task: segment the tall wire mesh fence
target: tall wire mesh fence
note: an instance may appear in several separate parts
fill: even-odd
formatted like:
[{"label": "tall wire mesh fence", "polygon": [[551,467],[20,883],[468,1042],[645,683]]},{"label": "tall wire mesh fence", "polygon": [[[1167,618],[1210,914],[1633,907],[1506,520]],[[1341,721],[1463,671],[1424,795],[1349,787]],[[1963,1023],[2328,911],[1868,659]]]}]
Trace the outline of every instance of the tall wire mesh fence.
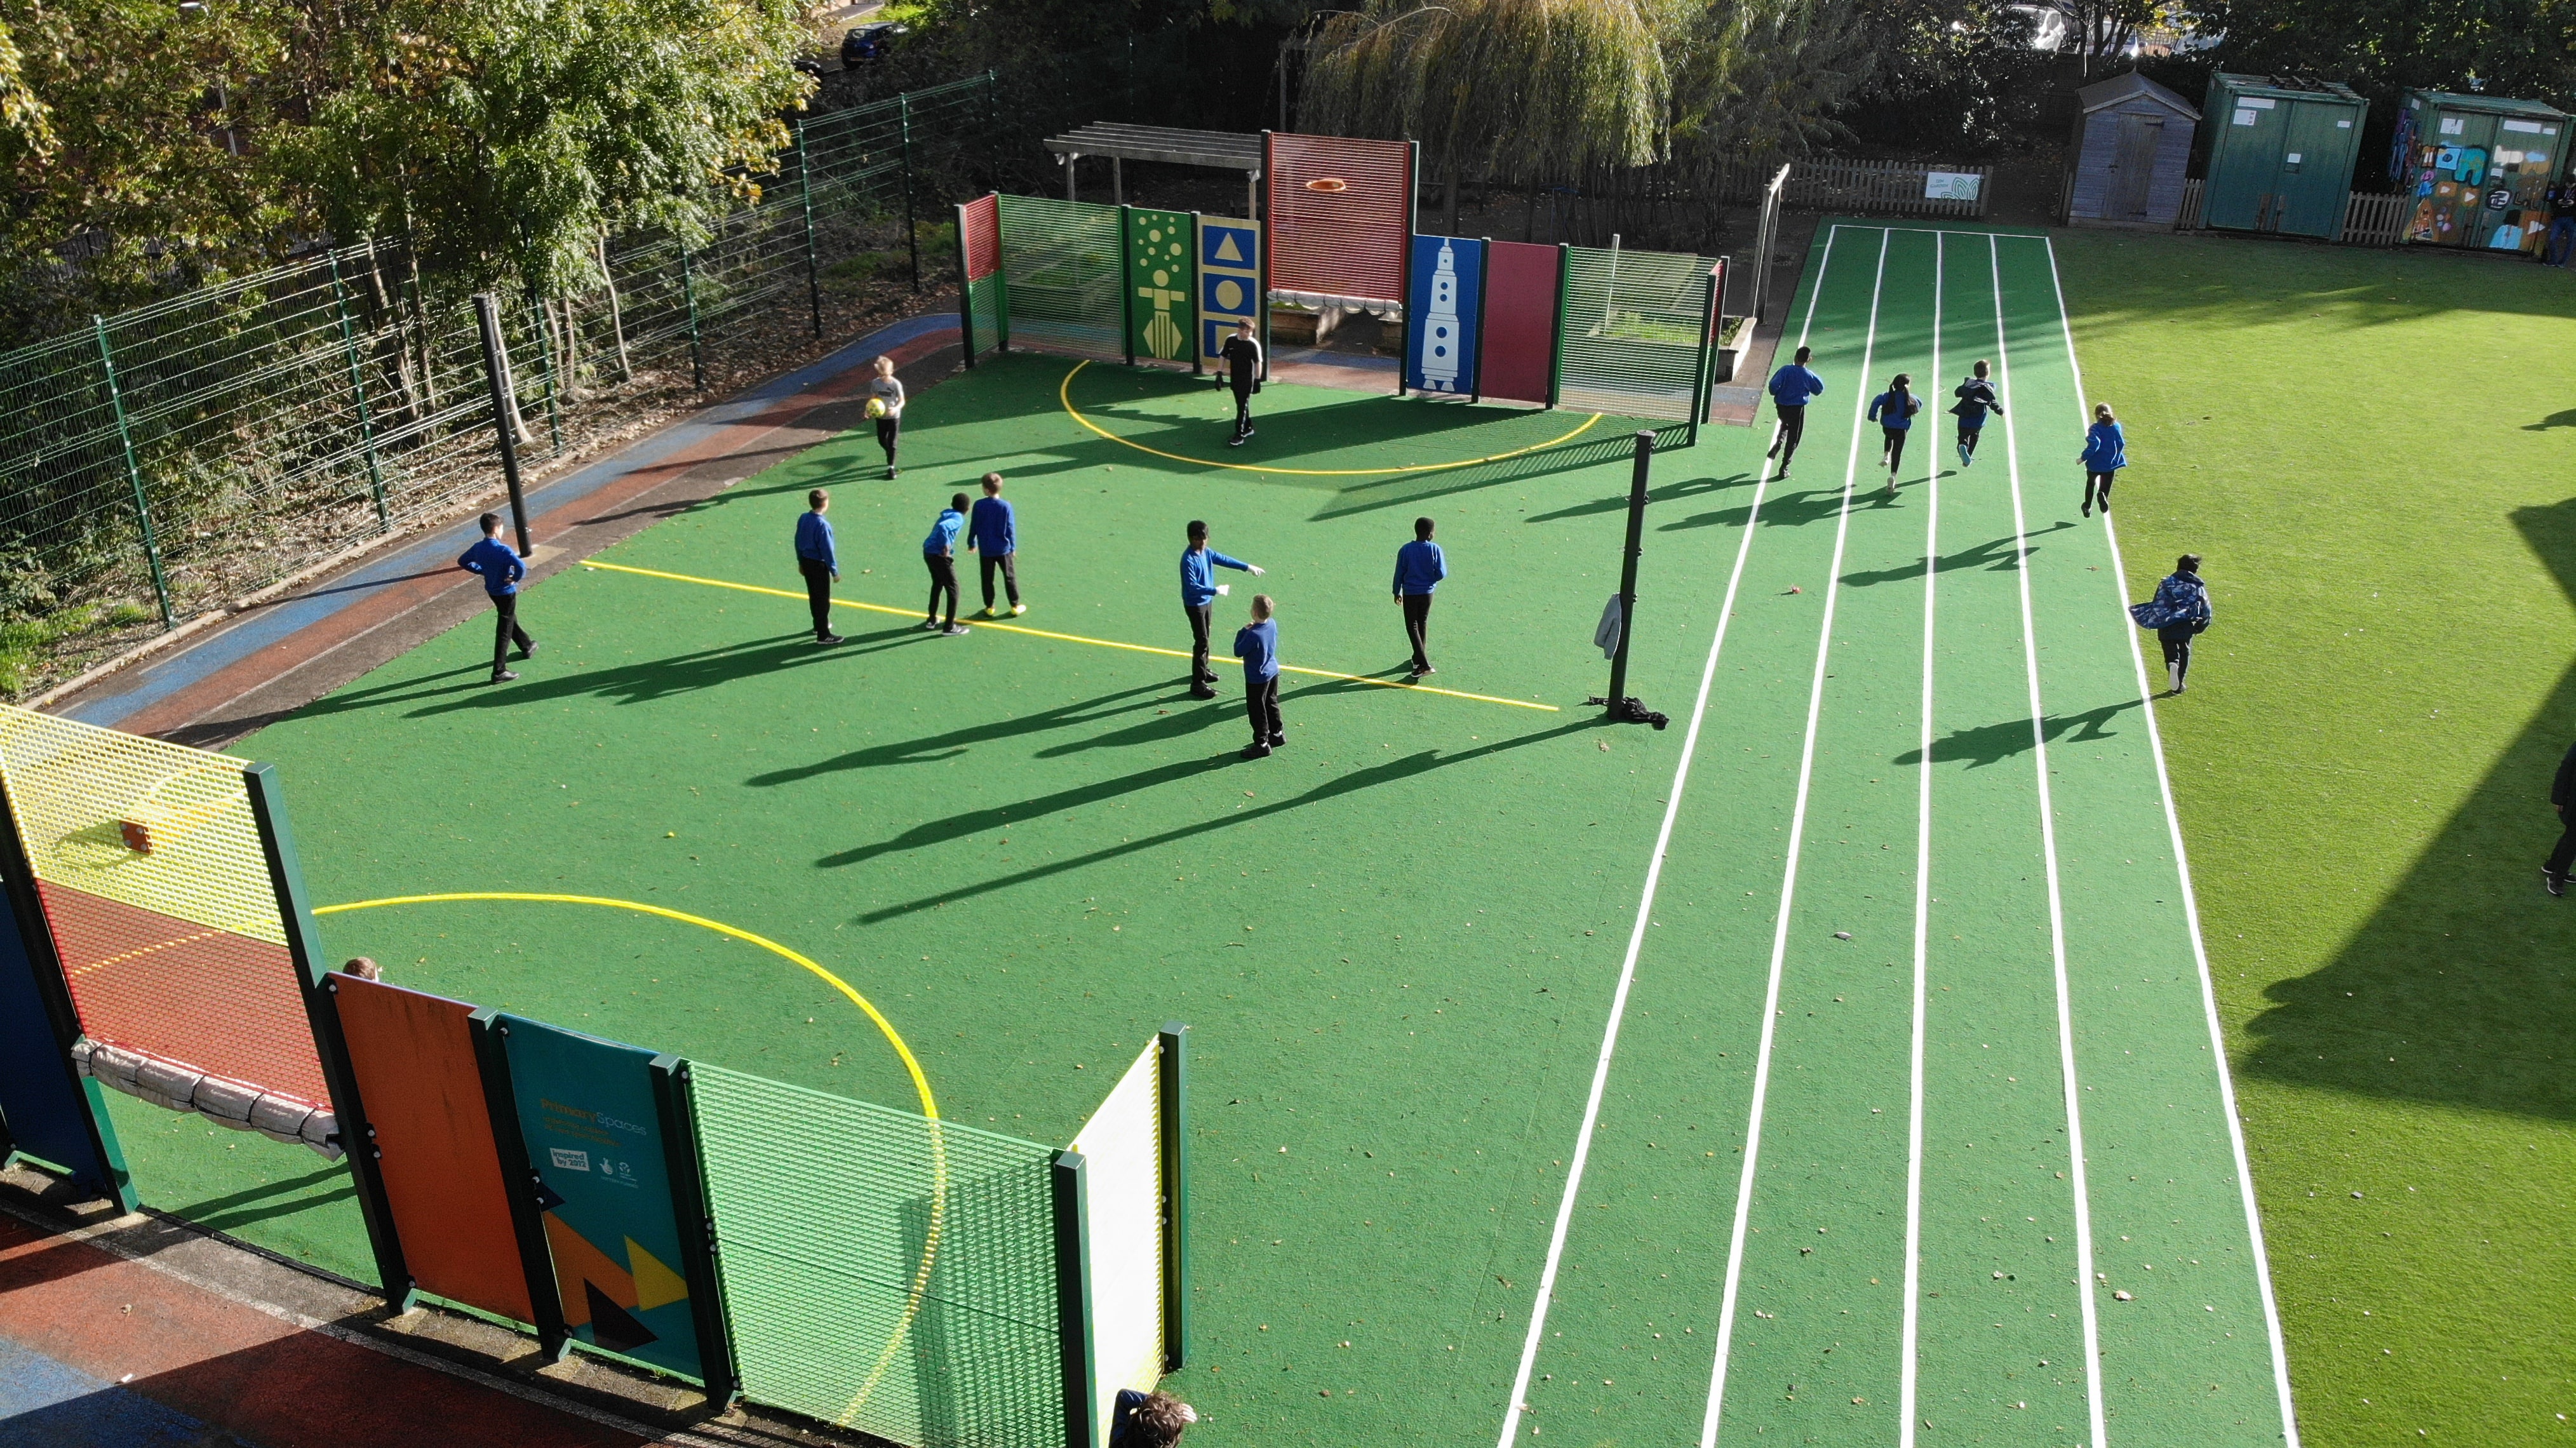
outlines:
[{"label": "tall wire mesh fence", "polygon": [[1559,400],[1562,405],[1643,418],[1687,419],[1695,408],[1709,314],[1708,281],[1719,259],[1675,253],[1572,247],[1567,249],[1559,332]]},{"label": "tall wire mesh fence", "polygon": [[1013,195],[999,197],[1000,231],[1011,341],[1108,360],[1124,357],[1126,322],[1120,293],[1125,277],[1118,206]]},{"label": "tall wire mesh fence", "polygon": [[[80,332],[0,355],[0,632],[56,621],[44,640],[85,627],[168,626],[232,605],[354,546],[449,512],[500,487],[495,429],[475,315],[462,289],[423,271],[398,241],[344,247],[105,319]],[[769,357],[795,338],[833,335],[843,285],[948,270],[954,243],[923,244],[918,223],[938,220],[996,115],[995,83],[989,74],[805,119],[754,202],[734,210],[695,248],[666,233],[602,238],[603,287],[580,297],[506,297],[500,311],[522,460],[534,470],[578,452],[646,410]],[[26,681],[0,636],[0,693]]]}]

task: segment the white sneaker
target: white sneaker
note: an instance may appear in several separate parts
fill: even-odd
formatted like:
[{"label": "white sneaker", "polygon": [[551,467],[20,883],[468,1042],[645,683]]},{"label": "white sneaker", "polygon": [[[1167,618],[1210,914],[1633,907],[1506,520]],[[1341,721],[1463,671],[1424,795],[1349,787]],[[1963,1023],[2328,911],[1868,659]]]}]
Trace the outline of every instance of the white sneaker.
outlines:
[{"label": "white sneaker", "polygon": [[1956,449],[1962,468],[1966,468],[1972,464],[1972,454],[1965,444],[1959,444]]},{"label": "white sneaker", "polygon": [[2172,693],[2177,694],[2183,692],[2184,688],[2183,680],[2178,669],[2169,665],[2168,670],[2168,677],[2169,687]]}]

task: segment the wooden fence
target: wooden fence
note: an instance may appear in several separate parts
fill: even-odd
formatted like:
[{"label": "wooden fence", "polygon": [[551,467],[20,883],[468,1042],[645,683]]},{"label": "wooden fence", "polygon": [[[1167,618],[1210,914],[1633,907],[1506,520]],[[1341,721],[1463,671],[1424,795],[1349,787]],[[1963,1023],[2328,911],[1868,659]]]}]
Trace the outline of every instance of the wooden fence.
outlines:
[{"label": "wooden fence", "polygon": [[[2385,248],[2399,246],[2412,204],[2410,197],[2392,194],[2349,193],[2341,244]],[[2177,231],[2199,230],[2204,228],[2203,212],[2204,180],[2190,179],[2185,181],[2182,205],[2174,224]]]},{"label": "wooden fence", "polygon": [[[1857,214],[1933,217],[1982,218],[1988,214],[1992,191],[1991,166],[1953,166],[1936,163],[1839,159],[1812,159],[1793,162],[1781,199],[1793,207]],[[1729,162],[1715,180],[1721,200],[1736,204],[1759,204],[1776,173],[1777,162],[1745,161]],[[1972,198],[1927,196],[1935,175],[1974,178]]]}]

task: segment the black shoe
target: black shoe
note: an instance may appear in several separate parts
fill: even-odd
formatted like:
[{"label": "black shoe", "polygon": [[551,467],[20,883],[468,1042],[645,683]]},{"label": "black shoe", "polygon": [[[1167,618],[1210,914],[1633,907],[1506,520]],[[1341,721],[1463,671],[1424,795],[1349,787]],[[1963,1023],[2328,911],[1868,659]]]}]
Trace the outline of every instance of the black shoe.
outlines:
[{"label": "black shoe", "polygon": [[2542,873],[2544,887],[2548,894],[2554,897],[2563,897],[2566,893],[2569,876],[2551,872],[2544,866]]},{"label": "black shoe", "polygon": [[895,467],[890,465],[886,468],[885,475],[886,480],[894,480],[898,475],[900,470]]},{"label": "black shoe", "polygon": [[2080,511],[2082,516],[2089,517],[2092,511],[2092,506],[2090,502],[2086,502],[2082,507]]},{"label": "black shoe", "polygon": [[841,643],[845,641],[843,637],[833,633],[827,633],[817,636],[816,641],[817,645],[832,645]]},{"label": "black shoe", "polygon": [[515,671],[504,669],[495,671],[491,678],[492,683],[501,683],[515,681],[520,677]]},{"label": "black shoe", "polygon": [[1272,753],[1272,747],[1265,742],[1256,741],[1241,751],[1241,757],[1248,760],[1266,758]]},{"label": "black shoe", "polygon": [[1195,685],[1189,692],[1189,697],[1201,700],[1211,700],[1218,697],[1216,691],[1203,685]]},{"label": "black shoe", "polygon": [[1426,662],[1413,666],[1410,670],[1411,677],[1418,678],[1438,672],[1435,667]]},{"label": "black shoe", "polygon": [[1230,439],[1228,447],[1239,447],[1243,445],[1247,438],[1248,434],[1238,434]]},{"label": "black shoe", "polygon": [[1766,453],[1766,458],[1776,459],[1779,455],[1780,449],[1780,445],[1776,442]]},{"label": "black shoe", "polygon": [[1274,749],[1284,747],[1285,743],[1284,733],[1272,733],[1268,737],[1267,744]]},{"label": "black shoe", "polygon": [[520,660],[526,660],[532,658],[538,647],[537,641],[531,640],[519,648],[517,656]]}]

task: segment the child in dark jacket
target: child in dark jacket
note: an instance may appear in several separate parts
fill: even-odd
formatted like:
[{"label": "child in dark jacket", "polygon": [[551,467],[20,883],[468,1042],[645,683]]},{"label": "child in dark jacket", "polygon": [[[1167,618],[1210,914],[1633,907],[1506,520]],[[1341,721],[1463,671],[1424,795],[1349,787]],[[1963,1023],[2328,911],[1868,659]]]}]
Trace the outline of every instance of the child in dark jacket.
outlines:
[{"label": "child in dark jacket", "polygon": [[1892,497],[1897,491],[1897,476],[1912,418],[1921,408],[1921,401],[1910,392],[1910,375],[1899,373],[1893,378],[1889,390],[1872,399],[1867,412],[1868,419],[1879,422],[1883,431],[1882,459],[1889,471],[1885,492]]},{"label": "child in dark jacket", "polygon": [[1244,669],[1248,711],[1253,741],[1243,752],[1244,759],[1260,759],[1285,743],[1279,712],[1277,629],[1273,617],[1273,602],[1268,595],[1255,595],[1251,601],[1251,621],[1236,635],[1234,652]]},{"label": "child in dark jacket", "polygon": [[1957,451],[1962,468],[1971,466],[1988,412],[2000,416],[2003,412],[1992,384],[1988,381],[1989,363],[1979,359],[1973,366],[1971,375],[1953,391],[1957,401],[1951,411],[1957,419]]},{"label": "child in dark jacket", "polygon": [[2089,427],[2080,461],[2087,473],[2082,514],[2089,517],[2096,504],[2107,516],[2115,472],[2126,466],[2124,433],[2108,404],[2097,404],[2094,410],[2095,422]]}]

